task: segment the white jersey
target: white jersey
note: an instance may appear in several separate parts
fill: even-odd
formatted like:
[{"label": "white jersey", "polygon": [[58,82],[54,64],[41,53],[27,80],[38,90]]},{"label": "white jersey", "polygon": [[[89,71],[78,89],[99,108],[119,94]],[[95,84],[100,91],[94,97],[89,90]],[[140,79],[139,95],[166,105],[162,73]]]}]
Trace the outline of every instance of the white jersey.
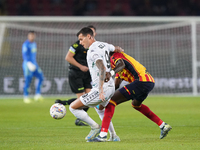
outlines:
[{"label": "white jersey", "polygon": [[[92,84],[93,88],[99,88],[99,70],[97,66],[96,65],[96,61],[100,59],[103,60],[104,65],[106,69],[106,72],[110,72],[111,70],[110,62],[109,57],[109,52],[113,52],[115,49],[115,47],[111,44],[106,43],[98,41],[96,41],[90,46],[88,51],[87,52],[87,61],[90,73],[92,80]],[[113,84],[114,81],[111,77],[109,82],[105,82],[108,83]],[[113,83],[110,83],[111,82]]]}]

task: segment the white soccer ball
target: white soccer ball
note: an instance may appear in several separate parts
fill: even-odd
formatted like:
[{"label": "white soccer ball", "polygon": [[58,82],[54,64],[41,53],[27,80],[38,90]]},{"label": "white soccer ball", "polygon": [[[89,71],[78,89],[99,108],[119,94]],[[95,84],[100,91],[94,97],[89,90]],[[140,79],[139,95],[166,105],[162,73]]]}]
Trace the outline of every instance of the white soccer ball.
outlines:
[{"label": "white soccer ball", "polygon": [[59,103],[56,103],[52,105],[50,109],[50,115],[53,117],[51,118],[58,119],[62,119],[66,114],[66,109],[64,105]]}]

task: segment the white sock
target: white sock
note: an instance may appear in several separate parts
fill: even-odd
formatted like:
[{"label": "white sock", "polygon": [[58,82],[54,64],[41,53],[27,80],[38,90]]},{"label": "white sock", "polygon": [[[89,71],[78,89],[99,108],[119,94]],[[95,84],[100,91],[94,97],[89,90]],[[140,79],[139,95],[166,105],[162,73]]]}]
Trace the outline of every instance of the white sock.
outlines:
[{"label": "white sock", "polygon": [[159,127],[160,127],[161,130],[164,126],[165,124],[165,123],[164,121]]},{"label": "white sock", "polygon": [[[108,132],[109,130],[110,136],[112,136],[116,135],[116,133],[112,122],[111,120],[109,127]],[[101,120],[103,120],[105,109],[101,110],[100,110],[96,108],[95,109],[97,113],[98,113]],[[106,135],[107,135],[107,134],[106,133]]]},{"label": "white sock", "polygon": [[74,114],[75,117],[80,119],[85,122],[89,125],[92,127],[90,128],[98,128],[99,126],[93,119],[89,117],[87,113],[82,109],[74,109],[69,106],[69,110],[73,113],[71,114]]}]

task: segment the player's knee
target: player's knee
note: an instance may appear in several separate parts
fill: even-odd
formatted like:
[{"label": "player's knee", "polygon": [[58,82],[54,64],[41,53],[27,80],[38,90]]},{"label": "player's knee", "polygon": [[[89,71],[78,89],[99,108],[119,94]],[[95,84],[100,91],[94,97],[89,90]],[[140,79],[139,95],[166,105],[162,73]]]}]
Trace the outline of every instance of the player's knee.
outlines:
[{"label": "player's knee", "polygon": [[69,110],[73,113],[75,109],[74,110],[70,104],[69,106]]},{"label": "player's knee", "polygon": [[117,106],[117,102],[111,99],[109,102],[109,104],[116,106]]},{"label": "player's knee", "polygon": [[140,102],[136,100],[132,100],[132,107],[136,109],[139,109],[141,106],[141,102]]}]

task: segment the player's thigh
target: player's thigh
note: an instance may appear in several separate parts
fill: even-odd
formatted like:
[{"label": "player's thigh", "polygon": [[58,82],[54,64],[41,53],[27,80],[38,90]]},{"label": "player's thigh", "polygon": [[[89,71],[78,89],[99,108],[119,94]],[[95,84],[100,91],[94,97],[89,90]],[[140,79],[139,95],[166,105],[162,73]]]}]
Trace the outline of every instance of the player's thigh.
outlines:
[{"label": "player's thigh", "polygon": [[111,98],[112,101],[116,102],[117,105],[124,102],[130,100],[126,98],[122,93],[117,90]]},{"label": "player's thigh", "polygon": [[154,87],[154,83],[150,82],[145,82],[135,81],[127,85],[120,89],[119,90],[124,96],[128,100],[132,99],[133,100],[135,99],[142,102],[147,97],[149,93],[153,88]]},{"label": "player's thigh", "polygon": [[28,67],[26,67],[28,66],[23,64],[23,73],[25,78],[32,78],[33,74],[31,71],[29,71]]},{"label": "player's thigh", "polygon": [[81,101],[79,97],[78,99],[77,99],[70,104],[70,107],[74,109],[84,108],[84,105]]},{"label": "player's thigh", "polygon": [[35,77],[40,79],[43,80],[43,73],[40,67],[38,67],[33,74],[34,74]]},{"label": "player's thigh", "polygon": [[81,77],[81,74],[77,71],[78,72],[71,70],[70,70],[69,74],[68,78],[69,76],[69,84],[71,89],[73,93],[83,93],[84,92],[84,88],[83,81]]},{"label": "player's thigh", "polygon": [[86,106],[90,107],[94,107],[100,104],[105,107],[108,104],[111,97],[113,94],[114,90],[113,86],[112,88],[108,87],[107,90],[108,91],[104,91],[105,99],[104,103],[100,98],[99,100],[99,94],[98,89],[91,89],[91,91],[90,92],[85,94],[80,97],[81,102]]},{"label": "player's thigh", "polygon": [[27,70],[25,71],[24,72],[24,76],[25,82],[27,82],[28,83],[29,81],[30,83],[33,77],[33,73],[31,71]]}]

